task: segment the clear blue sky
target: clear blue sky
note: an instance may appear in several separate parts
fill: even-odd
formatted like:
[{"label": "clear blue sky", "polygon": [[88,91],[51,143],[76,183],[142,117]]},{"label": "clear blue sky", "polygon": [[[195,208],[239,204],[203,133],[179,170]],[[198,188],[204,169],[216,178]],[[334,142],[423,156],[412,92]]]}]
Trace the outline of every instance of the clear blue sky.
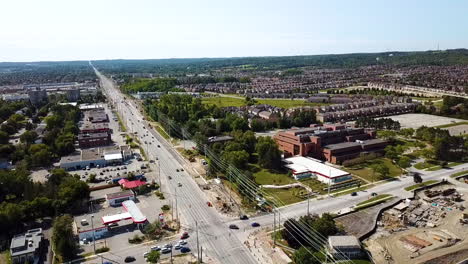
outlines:
[{"label": "clear blue sky", "polygon": [[0,61],[72,60],[134,58],[228,57],[239,56],[271,56],[363,52],[423,50],[436,49],[438,43],[441,49],[458,48],[468,48],[468,1],[456,0],[443,1],[421,0],[341,0],[286,0],[280,1],[270,0],[120,0],[2,0],[0,4]]}]

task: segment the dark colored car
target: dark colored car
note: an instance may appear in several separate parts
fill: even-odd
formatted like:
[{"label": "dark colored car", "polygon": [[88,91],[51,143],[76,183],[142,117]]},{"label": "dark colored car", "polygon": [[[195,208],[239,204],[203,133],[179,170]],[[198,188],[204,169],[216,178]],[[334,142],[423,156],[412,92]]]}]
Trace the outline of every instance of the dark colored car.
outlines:
[{"label": "dark colored car", "polygon": [[176,169],[176,172],[179,172],[179,169]]},{"label": "dark colored car", "polygon": [[370,195],[373,196],[377,196],[378,194],[374,192]]},{"label": "dark colored car", "polygon": [[126,258],[125,256],[124,262],[127,263],[132,262],[136,260],[135,257],[131,256],[127,256]]},{"label": "dark colored car", "polygon": [[357,192],[353,192],[352,191],[351,196],[357,196]]},{"label": "dark colored car", "polygon": [[255,222],[251,223],[251,226],[254,227],[258,227],[261,225],[259,223]]},{"label": "dark colored car", "polygon": [[247,215],[242,215],[238,218],[240,218],[240,220],[248,220],[249,219]]},{"label": "dark colored car", "polygon": [[185,239],[189,237],[189,236],[188,232],[184,232],[181,237],[181,239]]},{"label": "dark colored car", "polygon": [[158,148],[160,148],[160,145],[157,145]]},{"label": "dark colored car", "polygon": [[191,251],[190,248],[186,247],[182,247],[180,250],[181,253],[187,253]]},{"label": "dark colored car", "polygon": [[232,229],[239,229],[239,227],[237,225],[233,224],[229,225],[229,228]]}]

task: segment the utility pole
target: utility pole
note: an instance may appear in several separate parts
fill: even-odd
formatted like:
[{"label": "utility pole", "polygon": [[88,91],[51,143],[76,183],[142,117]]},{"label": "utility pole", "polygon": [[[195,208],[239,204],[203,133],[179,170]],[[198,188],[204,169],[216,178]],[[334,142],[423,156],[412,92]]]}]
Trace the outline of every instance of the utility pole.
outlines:
[{"label": "utility pole", "polygon": [[178,220],[178,214],[177,199],[177,188],[176,186],[174,194],[175,198],[175,206],[176,216],[176,220]]},{"label": "utility pole", "polygon": [[274,241],[273,248],[277,247],[276,246],[276,212],[277,211],[273,210],[274,218],[274,226],[273,235]]},{"label": "utility pole", "polygon": [[161,171],[160,162],[158,158],[158,172],[160,191],[162,188],[161,175]]},{"label": "utility pole", "polygon": [[310,198],[311,194],[309,191],[308,195],[307,204],[307,215],[310,215]]},{"label": "utility pole", "polygon": [[200,249],[199,245],[198,230],[198,221],[195,221],[196,225],[196,235],[197,249],[197,253],[198,261],[196,262],[200,262]]},{"label": "utility pole", "polygon": [[203,263],[203,249],[204,248],[200,247],[200,263]]}]

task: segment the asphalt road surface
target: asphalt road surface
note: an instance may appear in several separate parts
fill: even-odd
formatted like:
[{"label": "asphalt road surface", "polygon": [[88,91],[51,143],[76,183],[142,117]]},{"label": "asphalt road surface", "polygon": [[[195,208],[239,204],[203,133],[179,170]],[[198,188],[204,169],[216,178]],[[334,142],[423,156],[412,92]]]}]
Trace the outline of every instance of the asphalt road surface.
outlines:
[{"label": "asphalt road surface", "polygon": [[[182,168],[181,159],[167,142],[143,120],[143,116],[132,101],[127,100],[111,80],[96,70],[96,74],[99,78],[104,92],[120,114],[127,126],[127,132],[132,132],[138,136],[144,150],[147,154],[149,159],[159,163],[161,167],[161,178],[163,189],[168,199],[177,199],[177,211],[184,231],[188,231],[191,237],[195,236],[196,225],[198,225],[199,239],[200,245],[203,249],[203,257],[206,255],[220,263],[237,263],[242,264],[257,263],[245,246],[228,228],[230,219],[222,217],[213,207],[208,207],[206,197],[192,178],[186,171],[175,171]],[[137,259],[137,263],[145,263],[141,255],[147,250],[143,247],[132,248],[132,253]],[[192,251],[197,255],[197,250],[192,241],[191,246]],[[125,254],[117,253],[124,258]],[[168,176],[172,177],[171,181]]]}]

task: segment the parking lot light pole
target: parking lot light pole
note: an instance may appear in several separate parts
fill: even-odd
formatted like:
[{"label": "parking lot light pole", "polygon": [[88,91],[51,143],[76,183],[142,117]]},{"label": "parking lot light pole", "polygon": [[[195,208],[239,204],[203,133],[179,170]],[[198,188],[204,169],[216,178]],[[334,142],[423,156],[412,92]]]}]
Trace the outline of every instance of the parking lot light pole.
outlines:
[{"label": "parking lot light pole", "polygon": [[93,221],[94,219],[94,215],[91,215],[91,222],[93,233],[93,244],[94,254],[96,254],[96,250],[95,237],[95,233]]}]

